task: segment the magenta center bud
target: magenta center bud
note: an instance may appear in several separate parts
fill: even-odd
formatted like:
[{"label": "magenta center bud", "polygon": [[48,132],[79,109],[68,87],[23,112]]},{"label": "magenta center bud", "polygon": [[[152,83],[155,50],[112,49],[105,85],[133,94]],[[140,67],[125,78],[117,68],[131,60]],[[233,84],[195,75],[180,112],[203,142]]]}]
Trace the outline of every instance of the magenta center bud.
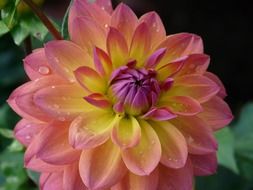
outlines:
[{"label": "magenta center bud", "polygon": [[122,66],[113,72],[111,77],[110,88],[110,92],[111,92],[115,102],[114,109],[117,112],[125,112],[132,115],[137,115],[145,113],[149,108],[155,104],[158,98],[160,92],[160,88],[158,83],[155,77],[157,72],[153,71],[148,71],[145,69],[137,69],[130,66]]}]

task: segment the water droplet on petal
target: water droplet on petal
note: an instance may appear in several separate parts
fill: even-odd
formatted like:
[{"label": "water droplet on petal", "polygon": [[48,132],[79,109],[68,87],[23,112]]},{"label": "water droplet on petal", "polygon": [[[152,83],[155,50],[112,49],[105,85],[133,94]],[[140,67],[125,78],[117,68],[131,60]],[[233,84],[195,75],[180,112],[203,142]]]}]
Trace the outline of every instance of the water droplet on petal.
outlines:
[{"label": "water droplet on petal", "polygon": [[47,66],[40,66],[38,71],[40,74],[45,75],[49,74],[50,70]]},{"label": "water droplet on petal", "polygon": [[58,104],[54,104],[53,107],[57,109],[60,107]]},{"label": "water droplet on petal", "polygon": [[103,10],[105,10],[105,7],[103,6],[100,8]]},{"label": "water droplet on petal", "polygon": [[107,28],[110,26],[107,24],[104,25],[106,29]]},{"label": "water droplet on petal", "polygon": [[55,86],[51,86],[52,89],[55,89]]},{"label": "water droplet on petal", "polygon": [[59,63],[60,62],[58,58],[56,57],[54,57],[55,62]]},{"label": "water droplet on petal", "polygon": [[25,139],[30,140],[31,138],[30,134],[29,136],[28,134],[25,138]]}]

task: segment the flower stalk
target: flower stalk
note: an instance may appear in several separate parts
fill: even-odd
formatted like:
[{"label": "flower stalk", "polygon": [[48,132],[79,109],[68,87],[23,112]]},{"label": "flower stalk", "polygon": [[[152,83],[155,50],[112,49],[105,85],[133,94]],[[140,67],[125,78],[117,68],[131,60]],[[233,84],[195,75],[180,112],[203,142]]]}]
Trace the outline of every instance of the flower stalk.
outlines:
[{"label": "flower stalk", "polygon": [[59,40],[63,39],[61,35],[52,23],[44,13],[39,9],[37,5],[32,2],[32,0],[23,0],[31,9],[39,18],[42,22],[47,28],[51,34],[52,34],[55,39]]}]

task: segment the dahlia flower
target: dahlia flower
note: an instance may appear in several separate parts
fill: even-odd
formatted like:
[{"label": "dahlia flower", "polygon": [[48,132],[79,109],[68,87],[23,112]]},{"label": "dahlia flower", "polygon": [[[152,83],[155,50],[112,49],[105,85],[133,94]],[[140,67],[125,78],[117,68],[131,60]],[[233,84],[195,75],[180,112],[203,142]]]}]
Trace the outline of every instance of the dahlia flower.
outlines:
[{"label": "dahlia flower", "polygon": [[46,43],[43,48],[36,50],[24,59],[24,69],[31,80],[18,88],[9,96],[8,103],[22,118],[15,128],[15,137],[27,147],[24,160],[25,167],[41,173],[40,180],[40,189],[47,190],[191,190],[193,185],[193,176],[213,174],[216,169],[216,157],[217,143],[214,137],[213,132],[227,125],[233,117],[228,106],[223,100],[226,95],[225,89],[219,79],[207,70],[210,61],[209,56],[203,53],[203,46],[201,38],[195,34],[181,33],[167,36],[161,20],[155,12],[150,12],[138,18],[126,4],[119,4],[113,11],[110,0],[98,0],[93,3],[83,0],[74,0],[69,15],[69,28],[70,40],[57,40]]}]

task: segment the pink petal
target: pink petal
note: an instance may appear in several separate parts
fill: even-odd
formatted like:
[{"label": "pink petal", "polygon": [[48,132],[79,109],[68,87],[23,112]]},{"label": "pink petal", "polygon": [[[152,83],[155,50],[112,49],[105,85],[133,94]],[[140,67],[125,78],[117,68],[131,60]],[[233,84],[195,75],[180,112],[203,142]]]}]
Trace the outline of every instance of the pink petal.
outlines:
[{"label": "pink petal", "polygon": [[132,43],[131,42],[134,31],[137,25],[138,19],[135,14],[126,4],[120,3],[116,8],[112,14],[111,22],[111,26],[119,30],[124,37],[125,37],[128,44]]},{"label": "pink petal", "polygon": [[40,190],[62,190],[63,188],[63,180],[62,182],[63,177],[63,173],[61,172],[55,172],[53,173],[45,173],[41,174],[40,178],[40,182],[39,187],[40,185]]},{"label": "pink petal", "polygon": [[33,97],[34,93],[40,89],[50,85],[59,84],[63,83],[63,82],[60,78],[53,76],[47,76],[38,79],[34,81],[31,81],[26,83],[14,90],[7,101],[8,103],[11,107],[17,113],[24,118],[29,119],[27,120],[37,121],[41,120],[42,121],[50,121],[52,118],[48,115],[43,112],[34,104]]},{"label": "pink petal", "polygon": [[159,182],[158,189],[161,190],[191,190],[193,186],[193,170],[190,161],[187,161],[186,165],[182,168],[178,169],[171,169],[167,168],[164,166],[160,165],[159,170],[160,175],[159,176]]},{"label": "pink petal", "polygon": [[202,107],[199,102],[194,99],[190,97],[184,96],[173,96],[169,97],[162,97],[160,100],[159,105],[162,106],[166,107],[174,113],[180,115],[188,116],[195,115],[203,111]]},{"label": "pink petal", "polygon": [[50,67],[47,62],[47,61],[44,50],[42,48],[35,51],[29,55],[23,60],[24,62],[24,66],[26,73],[29,77],[32,80],[48,75],[54,74],[53,70]]},{"label": "pink petal", "polygon": [[91,58],[88,54],[88,53],[72,42],[63,40],[61,41],[51,41],[45,44],[45,53],[49,64],[55,72],[59,73],[59,74],[68,79],[72,82],[74,81],[74,75],[73,71],[75,71],[78,67],[83,66],[88,66],[92,67],[93,66],[93,62]]},{"label": "pink petal", "polygon": [[209,153],[216,152],[218,145],[215,138],[214,138],[212,130],[208,127],[206,123],[205,123],[200,119],[196,117],[181,117],[183,118],[178,118],[172,121],[173,125],[177,127],[185,137],[188,145],[188,151],[193,154],[200,154],[200,155]]},{"label": "pink petal", "polygon": [[157,121],[161,121],[168,120],[172,119],[176,117],[177,116],[168,110],[169,109],[163,108],[151,108],[148,112],[143,115],[142,118],[147,119],[151,119]]},{"label": "pink petal", "polygon": [[84,50],[88,50],[88,51],[90,55],[93,50],[94,46],[98,47],[105,50],[106,49],[105,47],[106,35],[104,29],[91,19],[82,17],[80,18],[81,17],[77,18],[73,21],[73,27],[76,29],[72,31],[71,40],[82,47]]},{"label": "pink petal", "polygon": [[98,146],[102,144],[109,139],[111,130],[115,122],[115,114],[114,116],[111,112],[107,112],[96,110],[93,111],[85,113],[81,116],[77,117],[71,124],[69,131],[69,141],[72,146],[76,149],[93,148]]},{"label": "pink petal", "polygon": [[210,175],[215,173],[217,168],[217,160],[216,153],[210,153],[212,154],[200,155],[190,155],[190,157],[194,170],[194,175],[199,176],[203,176]]},{"label": "pink petal", "polygon": [[168,48],[164,57],[161,61],[159,65],[160,66],[162,66],[174,60],[186,55],[199,53],[203,53],[203,46],[202,41],[200,37],[194,34],[184,33],[177,33],[179,34],[169,35],[167,38],[167,39],[162,42],[161,43],[157,48],[157,49],[164,48]]},{"label": "pink petal", "polygon": [[78,162],[75,163],[67,166],[66,166],[64,170],[63,179],[63,184],[64,190],[88,190],[88,188],[83,183],[79,173]]},{"label": "pink petal", "polygon": [[226,90],[223,84],[219,78],[214,74],[209,72],[206,72],[204,75],[216,83],[220,88],[220,90],[217,95],[222,98],[225,98],[227,95]]},{"label": "pink petal", "polygon": [[230,109],[226,102],[221,99],[220,97],[216,96],[209,100],[209,101],[202,104],[203,108],[204,111],[198,115],[201,118],[214,130],[217,130],[227,125],[231,122],[233,118],[233,114],[232,114]]},{"label": "pink petal", "polygon": [[111,0],[96,0],[95,2],[101,9],[107,11],[110,15],[113,11]]},{"label": "pink petal", "polygon": [[112,63],[110,58],[107,54],[107,53],[103,51],[103,50],[96,47],[95,47],[93,52],[94,60],[95,67],[97,71],[101,76],[105,76],[105,77],[109,78],[110,74],[111,76],[112,68]]},{"label": "pink petal", "polygon": [[115,68],[126,64],[128,60],[128,48],[127,43],[124,37],[118,30],[114,28],[110,28],[109,32],[107,36],[107,51],[109,54],[111,58],[114,69]]},{"label": "pink petal", "polygon": [[175,75],[181,70],[184,65],[185,61],[187,60],[188,56],[184,56],[179,59],[177,59],[169,63],[164,65],[157,70],[157,77],[159,81],[164,81],[166,78],[171,77]]},{"label": "pink petal", "polygon": [[138,122],[134,117],[130,116],[129,117],[129,118],[124,117],[115,125],[112,131],[111,136],[113,142],[123,149],[132,147],[136,146],[139,142],[141,137],[141,130]]},{"label": "pink petal", "polygon": [[[105,29],[109,26],[110,22],[110,16],[107,11],[104,11],[101,7],[102,1],[106,1],[104,0],[97,0],[100,2],[96,3],[90,3],[89,1],[85,0],[74,0],[69,13],[69,18],[68,23],[70,36],[72,40],[73,32],[75,29],[73,25],[73,21],[78,17],[84,17],[92,20],[98,24],[103,28],[104,27]],[[105,6],[106,9],[109,6]]]},{"label": "pink petal", "polygon": [[79,164],[79,168],[81,177],[85,185],[90,189],[104,189],[108,188],[112,186],[120,180],[125,175],[126,169],[123,162],[121,158],[120,149],[110,141],[108,141],[101,146],[94,149],[85,150],[82,152]]},{"label": "pink petal", "polygon": [[131,44],[130,49],[130,58],[137,61],[137,66],[141,67],[142,65],[143,67],[144,63],[149,55],[150,53],[151,44],[150,41],[151,35],[147,24],[146,23],[142,23],[138,25],[134,33]]},{"label": "pink petal", "polygon": [[141,133],[141,138],[140,143],[136,146],[132,148],[128,149],[122,151],[122,157],[128,169],[133,173],[137,175],[143,176],[144,175],[149,175],[156,167],[160,160],[161,156],[161,147],[157,134],[147,122],[143,120],[139,121],[142,130]]},{"label": "pink petal", "polygon": [[219,87],[212,81],[206,77],[198,75],[185,75],[185,76],[175,79],[173,86],[173,88],[167,92],[167,95],[174,96],[189,96],[197,100],[201,103],[203,103],[209,100],[214,96],[216,95],[219,90]]},{"label": "pink petal", "polygon": [[32,141],[34,137],[35,136],[44,128],[46,124],[44,123],[35,123],[25,119],[21,119],[16,125],[15,129],[14,130],[14,134],[16,139],[21,143],[26,146],[28,146]]},{"label": "pink petal", "polygon": [[137,190],[155,190],[157,189],[159,174],[157,169],[150,174],[151,175],[143,176],[136,175],[134,174],[129,172],[119,183],[111,188],[111,190],[126,190],[133,189],[133,188]]},{"label": "pink petal", "polygon": [[80,155],[79,151],[74,149],[69,145],[68,138],[68,127],[67,127],[62,124],[53,124],[43,129],[36,139],[36,141],[31,143],[33,143],[37,144],[37,154],[36,152],[37,157],[50,164],[61,165],[68,164],[72,163],[78,159]]},{"label": "pink petal", "polygon": [[86,94],[83,89],[76,85],[72,84],[68,85],[50,86],[49,87],[43,88],[37,92],[35,93],[33,98],[36,105],[38,107],[52,117],[54,117],[62,121],[66,120],[70,120],[72,119],[79,114],[91,109],[92,106],[87,103],[83,98]]},{"label": "pink petal", "polygon": [[159,49],[152,54],[147,60],[146,65],[145,63],[145,68],[155,68],[156,66],[160,61],[164,55],[166,51],[166,48],[162,48],[160,49]]},{"label": "pink petal", "polygon": [[139,19],[141,21],[139,22],[144,22],[149,26],[150,26],[151,33],[151,37],[150,42],[151,40],[151,46],[154,47],[157,45],[166,38],[166,32],[163,24],[160,17],[159,16],[156,12],[149,12],[145,14]]},{"label": "pink petal", "polygon": [[209,65],[210,59],[211,58],[207,55],[203,54],[192,54],[186,57],[188,58],[184,61],[184,66],[182,68],[176,75],[177,77],[180,76],[192,74],[196,74],[203,75],[206,71]]},{"label": "pink petal", "polygon": [[186,162],[188,155],[187,145],[184,137],[178,129],[170,123],[168,122],[152,122],[151,124],[155,130],[159,138],[162,148],[162,150],[161,163],[165,165],[170,168],[182,168],[186,163]]},{"label": "pink petal", "polygon": [[106,108],[110,108],[112,105],[110,101],[103,95],[98,93],[95,93],[91,94],[89,96],[85,96],[84,99],[89,103],[99,108],[106,109]]}]

